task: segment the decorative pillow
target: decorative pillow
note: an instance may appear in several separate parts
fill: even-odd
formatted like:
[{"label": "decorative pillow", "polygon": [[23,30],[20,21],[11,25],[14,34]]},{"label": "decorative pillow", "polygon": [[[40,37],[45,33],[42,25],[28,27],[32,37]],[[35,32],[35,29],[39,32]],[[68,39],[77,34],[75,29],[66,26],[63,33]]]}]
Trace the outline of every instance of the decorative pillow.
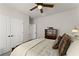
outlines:
[{"label": "decorative pillow", "polygon": [[62,39],[66,34],[65,32],[62,36]]},{"label": "decorative pillow", "polygon": [[58,49],[59,44],[62,38],[63,37],[59,36],[56,43],[53,47],[53,49]]},{"label": "decorative pillow", "polygon": [[61,41],[59,45],[59,55],[61,56],[66,55],[66,53],[70,45],[71,41],[71,37],[67,34],[65,34]]},{"label": "decorative pillow", "polygon": [[58,36],[58,39],[55,41],[57,41],[55,45],[54,44],[53,49],[58,49],[59,45],[59,44],[61,40],[64,36],[66,34],[65,32],[62,36]]}]

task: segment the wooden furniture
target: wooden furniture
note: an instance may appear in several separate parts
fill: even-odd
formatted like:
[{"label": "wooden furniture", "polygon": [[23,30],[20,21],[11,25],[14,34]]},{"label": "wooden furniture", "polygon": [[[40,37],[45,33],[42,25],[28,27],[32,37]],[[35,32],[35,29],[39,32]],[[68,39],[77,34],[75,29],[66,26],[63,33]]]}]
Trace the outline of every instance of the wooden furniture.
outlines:
[{"label": "wooden furniture", "polygon": [[49,27],[48,29],[45,29],[45,38],[47,39],[51,39],[55,40],[57,38],[58,30],[57,29],[53,29],[53,27]]}]

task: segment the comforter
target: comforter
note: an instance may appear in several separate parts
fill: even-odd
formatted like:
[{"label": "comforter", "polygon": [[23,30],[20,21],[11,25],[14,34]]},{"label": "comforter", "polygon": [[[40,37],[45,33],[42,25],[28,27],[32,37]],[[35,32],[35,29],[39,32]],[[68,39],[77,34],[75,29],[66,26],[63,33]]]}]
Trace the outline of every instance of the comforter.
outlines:
[{"label": "comforter", "polygon": [[12,51],[11,56],[57,56],[58,54],[58,50],[56,50],[52,49],[52,47],[54,44],[55,40],[45,39],[35,39],[37,40],[33,40],[29,42],[27,42],[15,48],[13,52]]}]

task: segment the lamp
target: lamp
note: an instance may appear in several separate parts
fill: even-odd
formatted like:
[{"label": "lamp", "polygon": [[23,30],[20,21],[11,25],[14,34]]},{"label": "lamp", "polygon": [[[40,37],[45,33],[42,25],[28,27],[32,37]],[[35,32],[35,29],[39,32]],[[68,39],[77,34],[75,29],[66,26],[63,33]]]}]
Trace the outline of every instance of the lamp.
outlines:
[{"label": "lamp", "polygon": [[79,29],[76,27],[74,27],[73,31],[72,29],[72,33],[74,37],[75,38],[79,38]]},{"label": "lamp", "polygon": [[71,31],[74,33],[79,32],[78,28],[77,27],[73,27],[75,28]]}]

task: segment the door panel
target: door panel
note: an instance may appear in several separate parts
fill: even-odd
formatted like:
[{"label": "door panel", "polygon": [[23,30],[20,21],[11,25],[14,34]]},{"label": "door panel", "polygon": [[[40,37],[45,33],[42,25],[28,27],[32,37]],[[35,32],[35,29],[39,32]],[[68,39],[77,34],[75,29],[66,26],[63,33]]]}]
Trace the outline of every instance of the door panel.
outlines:
[{"label": "door panel", "polygon": [[[13,19],[9,17],[6,16],[6,17],[0,15],[0,54],[2,54],[10,50],[12,46],[13,47],[14,47],[19,44],[22,43],[23,39],[23,21],[18,19]],[[12,37],[8,37],[10,34],[10,36],[13,35]]]},{"label": "door panel", "polygon": [[6,43],[11,39],[9,38],[8,37],[9,32],[10,34],[9,22],[7,18],[9,17],[0,16],[0,54],[4,53],[8,51],[7,48],[11,46],[7,44],[9,44],[10,43]]},{"label": "door panel", "polygon": [[37,37],[37,32],[36,34],[37,29],[36,28],[36,24],[30,24],[30,33],[31,39],[36,39]]},{"label": "door panel", "polygon": [[[13,19],[11,18],[6,16],[6,17],[0,15],[0,54],[2,54],[10,50],[11,47],[14,47],[19,44],[22,43],[23,39],[23,21],[18,19]],[[12,37],[8,37],[10,34],[10,36],[13,35]]]},{"label": "door panel", "polygon": [[6,48],[6,42],[7,38],[6,40],[7,36],[6,33],[7,35],[6,28],[6,21],[3,19],[4,20],[0,19],[0,49]]},{"label": "door panel", "polygon": [[21,44],[23,40],[23,21],[22,20],[14,19],[12,20],[11,21],[11,35],[12,35],[11,39],[11,43],[12,47],[16,47],[14,46]]},{"label": "door panel", "polygon": [[9,37],[11,34],[11,21],[10,17],[7,17],[6,19],[7,21],[6,22],[7,24],[6,25],[7,37],[7,42],[6,40],[7,44],[6,48],[9,49],[11,48],[11,38]]}]

